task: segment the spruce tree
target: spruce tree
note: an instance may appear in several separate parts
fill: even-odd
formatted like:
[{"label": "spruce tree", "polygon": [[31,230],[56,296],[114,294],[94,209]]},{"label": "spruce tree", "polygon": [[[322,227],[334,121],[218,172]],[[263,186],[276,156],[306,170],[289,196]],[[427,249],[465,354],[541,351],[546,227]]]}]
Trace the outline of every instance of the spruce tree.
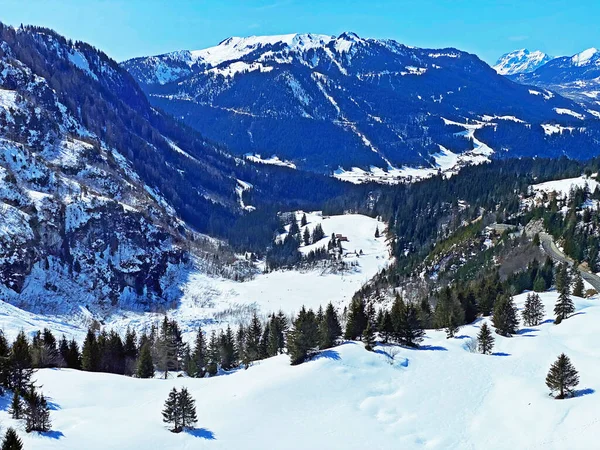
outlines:
[{"label": "spruce tree", "polygon": [[25,405],[23,415],[25,419],[26,431],[28,433],[33,431],[44,432],[49,431],[51,427],[50,418],[50,411],[46,400],[42,393],[40,394],[31,386],[27,394],[24,396],[25,400]]},{"label": "spruce tree", "polygon": [[77,342],[73,338],[69,344],[68,358],[66,361],[68,368],[77,369],[77,370],[81,369],[81,356]]},{"label": "spruce tree", "polygon": [[509,336],[516,333],[518,325],[518,318],[517,314],[518,312],[512,297],[507,295],[502,295],[497,299],[492,320],[492,321],[497,333],[504,336]]},{"label": "spruce tree", "polygon": [[420,322],[417,308],[413,303],[408,303],[404,308],[401,318],[400,326],[398,331],[400,339],[399,340],[401,344],[411,347],[418,347],[424,338],[425,333]]},{"label": "spruce tree", "polygon": [[219,341],[217,337],[216,333],[213,329],[209,342],[208,349],[208,355],[207,372],[210,376],[215,376],[218,372],[218,365],[220,357]]},{"label": "spruce tree", "polygon": [[490,354],[492,351],[494,343],[494,338],[491,331],[486,322],[484,322],[481,327],[477,337],[478,349],[482,354]]},{"label": "spruce tree", "polygon": [[565,287],[560,291],[558,299],[555,305],[554,312],[557,317],[561,321],[567,318],[567,317],[575,312],[575,308],[573,303],[568,293],[568,289]]},{"label": "spruce tree", "polygon": [[142,347],[139,353],[139,357],[138,357],[136,374],[138,378],[153,378],[155,374],[153,361],[149,343],[145,343]]},{"label": "spruce tree", "polygon": [[443,329],[446,331],[447,338],[453,338],[458,332],[460,326],[464,324],[464,311],[461,304],[454,296],[450,288],[448,286],[440,292],[434,314],[436,327]]},{"label": "spruce tree", "polygon": [[22,418],[23,412],[23,404],[18,390],[13,391],[13,395],[9,410],[8,411],[12,418],[18,420]]},{"label": "spruce tree", "polygon": [[395,298],[390,311],[390,318],[392,326],[392,331],[391,336],[394,341],[399,343],[402,337],[400,331],[402,326],[402,322],[404,314],[405,306],[404,302],[400,296],[396,294]]},{"label": "spruce tree", "polygon": [[375,334],[372,326],[370,322],[368,322],[362,334],[362,340],[365,346],[365,350],[371,351],[374,349],[375,343]]},{"label": "spruce tree", "polygon": [[306,226],[308,222],[307,223],[307,218],[305,213],[303,213],[301,220],[301,227],[305,227]]},{"label": "spruce tree", "polygon": [[11,427],[9,427],[6,432],[6,433],[2,442],[1,450],[23,450],[23,445],[21,440],[14,429]]},{"label": "spruce tree", "polygon": [[93,330],[89,328],[83,345],[81,357],[81,366],[82,370],[86,371],[90,371],[94,372],[99,370],[100,366],[100,353],[96,336]]},{"label": "spruce tree", "polygon": [[180,419],[180,426],[182,430],[193,428],[197,421],[195,401],[189,393],[187,388],[183,387],[177,396],[177,407]]},{"label": "spruce tree", "polygon": [[192,353],[191,353],[190,370],[189,376],[197,378],[204,378],[207,361],[207,344],[202,330],[199,326],[194,343],[194,347]]},{"label": "spruce tree", "polygon": [[577,297],[583,297],[584,295],[584,286],[583,279],[579,270],[575,269],[574,272],[574,285],[572,295],[576,296]]},{"label": "spruce tree", "polygon": [[308,227],[304,229],[303,236],[303,241],[306,246],[310,245],[311,243],[311,235],[309,230]]},{"label": "spruce tree", "polygon": [[391,317],[390,312],[386,310],[383,312],[381,320],[378,330],[383,342],[387,344],[394,331]]},{"label": "spruce tree", "polygon": [[162,412],[164,422],[172,426],[171,431],[178,434],[181,430],[181,422],[180,411],[178,405],[178,393],[177,388],[173,387],[168,396],[167,400],[165,401],[164,408]]},{"label": "spruce tree", "polygon": [[260,320],[255,312],[248,327],[246,331],[246,349],[247,355],[249,362],[255,361],[260,358],[260,342],[262,334],[262,328]]},{"label": "spruce tree", "polygon": [[30,347],[24,332],[20,331],[13,343],[8,358],[7,365],[8,387],[21,392],[25,392],[29,387],[31,383],[31,376],[33,375],[32,362]]},{"label": "spruce tree", "polygon": [[344,337],[345,339],[354,340],[361,336],[367,324],[368,320],[365,308],[365,301],[360,297],[355,297],[352,301],[348,313],[348,317]]},{"label": "spruce tree", "polygon": [[336,344],[342,333],[341,326],[333,304],[330,302],[325,309],[324,316],[319,325],[319,348],[324,349],[332,347]]},{"label": "spruce tree", "polygon": [[288,350],[292,366],[304,362],[317,347],[319,343],[318,334],[318,329],[315,316],[313,312],[302,307],[297,317],[293,322],[292,327],[287,336],[288,346]]},{"label": "spruce tree", "polygon": [[579,385],[579,377],[577,372],[570,360],[563,352],[552,365],[546,378],[546,384],[552,393],[557,393],[555,398],[562,399],[569,395],[573,395],[575,386]]},{"label": "spruce tree", "polygon": [[528,326],[535,326],[539,325],[542,321],[544,317],[544,307],[540,297],[537,293],[528,293],[522,314],[524,324]]}]

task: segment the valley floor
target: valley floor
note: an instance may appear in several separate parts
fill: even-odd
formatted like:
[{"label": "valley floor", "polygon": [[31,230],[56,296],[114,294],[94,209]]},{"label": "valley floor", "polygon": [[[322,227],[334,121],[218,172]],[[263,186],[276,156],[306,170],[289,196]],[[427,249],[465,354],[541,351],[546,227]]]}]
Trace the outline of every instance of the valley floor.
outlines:
[{"label": "valley floor", "polygon": [[[466,347],[487,317],[460,329],[459,337],[448,340],[442,331],[429,331],[421,349],[414,350],[396,346],[378,346],[375,352],[366,352],[360,342],[350,342],[323,352],[313,360],[298,366],[290,366],[288,356],[282,355],[256,363],[248,369],[208,379],[177,378],[165,380],[143,380],[114,375],[62,370],[41,370],[34,376],[52,402],[53,431],[47,435],[25,435],[22,424],[10,420],[7,411],[8,397],[2,399],[0,417],[2,427],[17,426],[27,449],[164,449],[187,448],[303,449],[308,448],[348,449],[483,449],[595,449],[600,431],[600,350],[597,344],[600,333],[600,309],[597,298],[575,300],[577,313],[559,325],[552,324],[551,315],[557,293],[542,293],[547,319],[541,326],[523,328],[512,338],[496,337],[495,354],[488,356],[470,352]],[[161,422],[161,411],[168,392],[174,386],[187,386],[197,402],[198,430],[177,435],[169,432]],[[561,352],[565,352],[579,372],[581,381],[575,398],[554,401],[549,395],[544,380],[550,366]],[[526,294],[515,297],[517,305],[522,308]]]}]

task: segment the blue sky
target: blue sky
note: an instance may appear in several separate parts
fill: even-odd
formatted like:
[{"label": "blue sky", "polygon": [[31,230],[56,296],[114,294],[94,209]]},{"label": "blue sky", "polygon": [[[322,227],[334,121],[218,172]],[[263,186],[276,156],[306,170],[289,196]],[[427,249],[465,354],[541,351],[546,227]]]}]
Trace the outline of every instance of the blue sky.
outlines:
[{"label": "blue sky", "polygon": [[52,28],[68,37],[89,42],[119,61],[132,57],[155,54],[181,49],[197,49],[211,46],[230,36],[308,32],[337,35],[344,31],[353,31],[362,37],[391,38],[408,45],[423,47],[455,47],[475,53],[488,62],[494,62],[500,54],[519,48],[539,49],[553,55],[570,55],[590,47],[600,47],[600,27],[596,24],[600,13],[600,1],[594,0],[452,0],[346,0],[340,1],[284,0],[38,0],[0,0],[0,21],[13,25],[34,24]]}]

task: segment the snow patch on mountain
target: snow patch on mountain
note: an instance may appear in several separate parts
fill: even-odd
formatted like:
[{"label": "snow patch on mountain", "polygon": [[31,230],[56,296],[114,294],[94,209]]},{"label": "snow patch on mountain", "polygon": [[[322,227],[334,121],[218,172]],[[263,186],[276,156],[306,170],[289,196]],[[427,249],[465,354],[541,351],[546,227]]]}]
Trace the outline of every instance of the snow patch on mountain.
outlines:
[{"label": "snow patch on mountain", "polygon": [[514,75],[522,73],[529,73],[534,71],[545,64],[553,58],[545,53],[538,51],[531,52],[526,49],[520,49],[505,54],[501,56],[493,67],[500,75]]},{"label": "snow patch on mountain", "polygon": [[570,58],[574,66],[580,67],[588,65],[593,59],[597,65],[600,63],[600,58],[595,57],[600,53],[597,49],[592,47],[581,52],[575,55]]},{"label": "snow patch on mountain", "polygon": [[554,108],[554,110],[557,114],[564,115],[569,115],[577,118],[581,120],[585,120],[585,116],[581,114],[575,112],[569,109],[563,108]]}]

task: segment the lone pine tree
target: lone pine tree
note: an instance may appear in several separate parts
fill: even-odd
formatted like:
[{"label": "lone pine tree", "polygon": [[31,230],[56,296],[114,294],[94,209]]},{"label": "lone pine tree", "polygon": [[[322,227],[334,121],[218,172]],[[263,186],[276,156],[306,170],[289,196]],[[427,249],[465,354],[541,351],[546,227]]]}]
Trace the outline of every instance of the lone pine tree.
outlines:
[{"label": "lone pine tree", "polygon": [[578,373],[567,356],[563,352],[552,365],[546,378],[546,383],[552,394],[557,393],[554,398],[561,399],[565,398],[565,396],[574,394],[573,388],[579,384],[579,378]]},{"label": "lone pine tree", "polygon": [[2,442],[1,450],[23,450],[23,445],[21,440],[13,428],[9,427],[6,432],[6,433]]},{"label": "lone pine tree", "polygon": [[536,326],[540,324],[544,317],[544,307],[540,297],[537,293],[529,293],[526,298],[526,300],[522,314],[524,324],[528,326]]},{"label": "lone pine tree", "polygon": [[555,305],[554,312],[560,322],[565,319],[575,311],[574,305],[568,293],[568,290],[565,286],[560,292],[558,299]]},{"label": "lone pine tree", "polygon": [[50,416],[50,411],[46,400],[43,394],[39,394],[32,386],[25,396],[25,406],[23,415],[26,423],[26,432],[38,431],[43,432],[49,431],[51,427]]},{"label": "lone pine tree", "polygon": [[494,338],[491,331],[486,322],[484,322],[481,327],[477,337],[478,349],[482,354],[491,354],[493,348],[494,342]]},{"label": "lone pine tree", "polygon": [[497,300],[494,309],[493,318],[493,324],[498,334],[505,336],[509,336],[516,333],[518,325],[518,321],[517,310],[512,297],[507,295],[501,295]]},{"label": "lone pine tree", "polygon": [[164,406],[162,413],[164,422],[171,425],[171,432],[178,433],[186,429],[191,428],[197,423],[197,418],[196,413],[195,402],[187,388],[182,388],[180,392],[174,387],[170,392]]}]

